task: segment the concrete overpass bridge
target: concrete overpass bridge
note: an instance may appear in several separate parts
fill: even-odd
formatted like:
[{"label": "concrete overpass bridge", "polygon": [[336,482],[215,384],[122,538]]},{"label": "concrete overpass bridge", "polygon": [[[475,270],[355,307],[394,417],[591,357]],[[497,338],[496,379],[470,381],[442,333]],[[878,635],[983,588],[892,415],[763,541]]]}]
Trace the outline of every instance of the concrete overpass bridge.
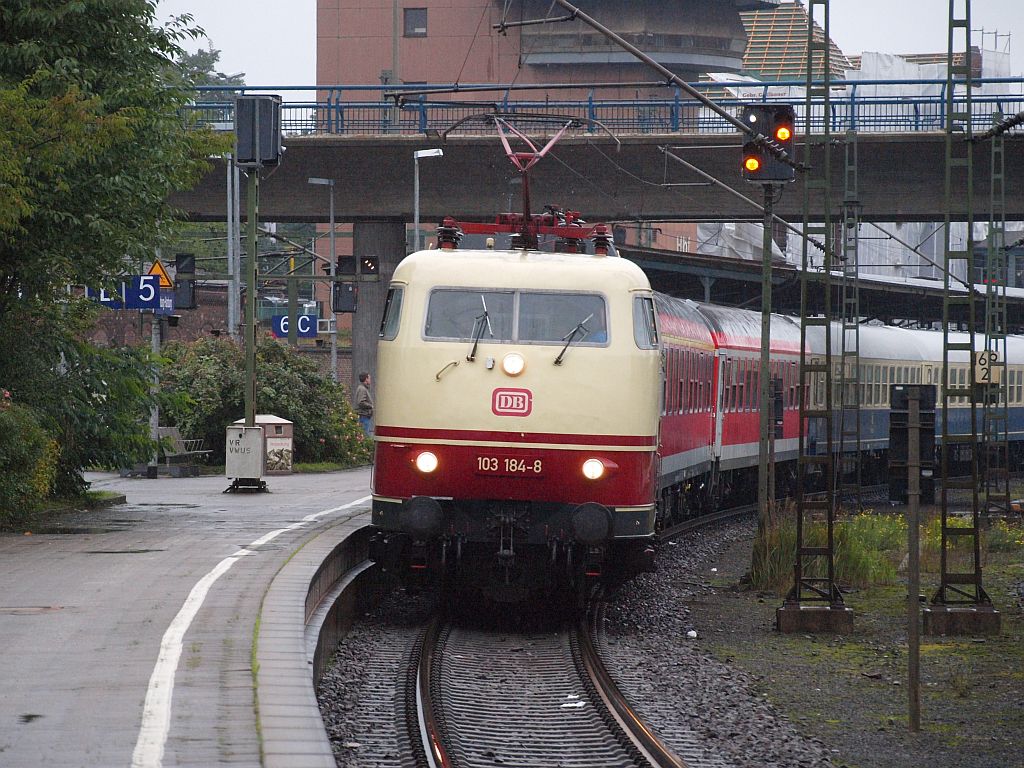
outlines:
[{"label": "concrete overpass bridge", "polygon": [[[280,166],[265,173],[260,188],[260,220],[325,222],[328,208],[323,190],[306,183],[311,176],[335,178],[335,205],[337,221],[413,221],[413,151],[440,145],[445,156],[420,162],[420,210],[422,222],[438,221],[447,215],[465,219],[489,219],[499,212],[520,210],[519,174],[505,157],[498,137],[450,136],[442,143],[420,136],[317,135],[285,139],[286,151]],[[621,146],[603,135],[564,138],[531,172],[531,198],[535,210],[549,203],[581,211],[588,221],[761,221],[760,212],[670,158],[666,149],[750,198],[761,199],[761,190],[739,178],[740,134],[727,135],[662,134],[620,135]],[[857,138],[861,220],[882,222],[941,221],[944,215],[945,136],[937,132],[865,134]],[[172,201],[194,220],[224,220],[226,208],[226,174],[224,161],[218,161],[195,189],[175,197]],[[1024,220],[1024,136],[1012,136],[1006,152],[1006,213],[1008,220]],[[975,215],[980,221],[989,207],[990,146],[980,142],[974,146]],[[802,220],[803,181],[799,178],[787,186],[774,211],[783,218],[795,222]],[[841,145],[832,151],[832,214],[837,217],[843,196],[844,156]],[[966,217],[966,194],[959,194],[953,204],[953,218]],[[796,156],[803,157],[799,137]]]},{"label": "concrete overpass bridge", "polygon": [[[474,124],[452,131],[442,143],[437,135],[468,115],[496,109],[508,112],[573,116],[599,122],[617,136],[621,145],[598,130],[575,130],[530,172],[533,205],[556,204],[583,212],[587,220],[714,221],[761,220],[756,209],[708,182],[667,155],[665,149],[750,197],[762,197],[759,190],[739,178],[741,134],[719,116],[677,91],[663,99],[515,100],[506,92],[498,102],[433,101],[411,92],[398,107],[379,86],[319,86],[315,102],[285,101],[281,109],[286,151],[281,166],[265,174],[261,189],[260,218],[267,221],[324,221],[325,208],[323,191],[306,184],[310,175],[336,179],[336,218],[340,221],[412,221],[413,150],[442,145],[445,157],[421,163],[420,217],[427,223],[447,215],[476,220],[519,207],[518,175],[505,157],[494,129]],[[857,131],[859,188],[865,221],[936,221],[944,218],[944,80],[926,81],[852,81],[836,84],[830,103],[831,132],[838,145],[832,151],[833,215],[843,197],[845,132]],[[797,104],[797,159],[803,159],[799,133],[804,131],[802,82],[693,83],[728,110],[753,102],[785,102]],[[972,126],[977,135],[990,128],[994,110],[1010,116],[1024,110],[1024,79],[980,80],[973,99]],[[218,163],[196,188],[173,199],[194,220],[216,220],[225,218],[226,170]],[[1024,219],[1024,137],[1019,128],[1007,134],[1005,199],[1008,219]],[[192,106],[198,122],[233,129],[233,103],[211,101],[220,89],[212,87]],[[988,209],[990,144],[979,141],[974,148],[976,217]],[[793,222],[802,219],[802,181],[799,177],[783,194],[775,213]],[[952,215],[959,220],[966,215],[966,194],[954,200]],[[821,112],[813,110],[813,131],[823,131]],[[552,122],[533,129],[552,133]],[[261,93],[274,89],[244,89]]]}]

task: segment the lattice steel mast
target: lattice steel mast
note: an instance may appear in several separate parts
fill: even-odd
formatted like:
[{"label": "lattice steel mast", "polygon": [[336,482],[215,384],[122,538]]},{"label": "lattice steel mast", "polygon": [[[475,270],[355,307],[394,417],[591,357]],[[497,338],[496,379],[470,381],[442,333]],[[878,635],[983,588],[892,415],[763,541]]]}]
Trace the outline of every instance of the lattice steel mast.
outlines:
[{"label": "lattice steel mast", "polygon": [[[801,388],[799,453],[797,471],[797,545],[793,587],[786,599],[786,604],[824,603],[832,607],[843,607],[843,599],[835,580],[834,546],[835,482],[833,416],[833,361],[830,325],[832,293],[831,275],[834,234],[832,230],[830,149],[831,137],[830,81],[831,73],[828,0],[808,0],[807,56],[805,112],[804,201],[801,289],[801,332],[800,377],[805,386]],[[824,355],[822,360],[809,360],[807,349],[808,328],[823,328]],[[824,546],[808,546],[807,525],[813,518],[826,520],[826,541]],[[822,269],[820,273],[814,271],[808,239],[817,234],[824,246]],[[824,498],[811,497],[809,472],[817,469],[826,484]],[[817,135],[813,130],[814,96],[821,97],[822,132]],[[821,314],[811,314],[810,297],[812,291],[821,294],[823,305]],[[822,40],[815,39],[815,9],[823,11]],[[825,575],[812,576],[812,562],[825,563]],[[806,432],[813,429],[820,440],[812,451]],[[822,64],[822,79],[816,84],[814,74],[816,61]],[[812,196],[814,215],[822,218],[812,223]],[[808,402],[815,389],[821,394]]]},{"label": "lattice steel mast", "polygon": [[[974,220],[972,114],[972,87],[970,1],[964,0],[964,14],[959,18],[956,13],[957,0],[950,0],[945,115],[945,180],[943,342],[943,384],[941,390],[941,517],[940,586],[932,602],[941,605],[964,604],[991,604],[982,586],[980,556],[979,505],[979,452],[977,420],[978,391],[975,364],[975,334],[976,322],[973,224]],[[953,242],[952,217],[954,197],[963,198],[966,204],[966,232],[963,244],[959,246]],[[951,291],[952,274],[962,271],[970,289],[962,294]],[[966,368],[950,366],[954,352],[966,353]],[[961,63],[955,64],[955,45],[959,32],[964,40]],[[968,468],[967,478],[954,477],[954,460]],[[951,491],[969,491],[970,506],[952,496]],[[953,407],[962,414],[966,403],[967,418],[954,421]],[[965,561],[960,570],[954,570],[957,555]],[[954,336],[958,322],[963,325],[965,333]]]},{"label": "lattice steel mast", "polygon": [[[988,372],[989,381],[983,392],[982,427],[984,454],[983,510],[987,513],[1008,513],[1010,504],[1009,447],[1009,417],[1008,408],[1009,384],[1007,362],[1007,333],[1008,329],[1006,289],[1008,284],[1006,243],[1004,137],[1000,131],[992,137],[991,161],[990,212],[985,277],[986,290],[985,313],[985,351],[987,355],[986,365],[981,369]],[[996,128],[1003,123],[1003,115],[998,111],[993,114],[993,123]]]},{"label": "lattice steel mast", "polygon": [[859,359],[860,306],[859,301],[859,234],[861,205],[859,200],[857,170],[857,133],[849,129],[846,134],[845,152],[844,195],[842,210],[840,266],[841,273],[839,330],[840,334],[840,377],[838,413],[839,417],[838,490],[857,510],[861,510],[861,428],[860,409],[863,389]]}]

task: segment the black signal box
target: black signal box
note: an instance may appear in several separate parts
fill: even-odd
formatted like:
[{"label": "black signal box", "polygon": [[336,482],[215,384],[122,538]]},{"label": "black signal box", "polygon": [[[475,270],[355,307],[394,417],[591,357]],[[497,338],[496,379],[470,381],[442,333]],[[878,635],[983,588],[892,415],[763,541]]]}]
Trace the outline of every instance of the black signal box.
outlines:
[{"label": "black signal box", "polygon": [[[746,104],[741,113],[740,120],[753,131],[769,140],[778,148],[785,151],[790,161],[794,161],[794,146],[796,113],[792,104],[767,103]],[[792,182],[795,178],[795,168],[776,157],[762,141],[750,140],[744,142],[741,163],[742,177],[750,182],[773,184]]]}]

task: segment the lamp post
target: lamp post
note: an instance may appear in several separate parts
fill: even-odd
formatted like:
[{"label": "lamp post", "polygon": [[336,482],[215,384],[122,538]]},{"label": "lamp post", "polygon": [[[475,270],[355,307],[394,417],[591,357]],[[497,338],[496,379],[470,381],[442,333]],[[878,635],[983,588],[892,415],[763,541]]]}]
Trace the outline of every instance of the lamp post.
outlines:
[{"label": "lamp post", "polygon": [[330,243],[329,274],[331,278],[330,298],[329,303],[332,318],[330,340],[331,380],[337,384],[338,379],[337,368],[337,337],[336,318],[333,301],[335,291],[336,261],[335,235],[334,190],[335,180],[317,177],[309,177],[308,183],[314,185],[324,185],[329,187],[330,193],[329,224],[330,228],[329,239]]},{"label": "lamp post", "polygon": [[427,157],[438,157],[443,156],[443,150],[439,148],[434,148],[414,151],[414,228],[413,251],[420,251],[420,216],[419,201],[420,197],[419,188],[419,168],[418,163],[420,158]]}]

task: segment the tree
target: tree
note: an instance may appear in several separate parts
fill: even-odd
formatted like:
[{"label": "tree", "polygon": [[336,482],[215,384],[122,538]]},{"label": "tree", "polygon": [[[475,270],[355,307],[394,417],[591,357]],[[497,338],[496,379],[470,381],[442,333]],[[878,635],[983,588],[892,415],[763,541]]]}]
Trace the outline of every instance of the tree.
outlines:
[{"label": "tree", "polygon": [[[227,75],[216,69],[221,52],[210,45],[207,49],[200,49],[193,53],[186,53],[182,55],[178,62],[186,83],[196,86],[221,86],[237,88],[245,85],[243,73]],[[197,100],[205,103],[210,102],[231,102],[234,98],[234,92],[230,90],[222,91],[204,91]]]},{"label": "tree", "polygon": [[[295,456],[305,462],[329,461],[352,465],[369,463],[372,443],[366,440],[343,387],[324,376],[309,357],[266,336],[257,342],[257,366],[260,372],[256,396],[256,412],[273,414],[294,422]],[[202,438],[213,449],[213,461],[224,461],[225,427],[244,415],[244,362],[240,347],[227,339],[204,338],[189,344],[175,342],[167,345],[161,380],[169,418],[186,435]]]},{"label": "tree", "polygon": [[82,342],[88,314],[68,292],[69,285],[112,286],[122,275],[136,273],[174,228],[174,213],[166,202],[170,193],[193,185],[207,167],[207,157],[225,150],[226,141],[187,125],[180,112],[191,96],[176,61],[184,55],[178,43],[201,33],[186,14],[159,27],[155,22],[156,3],[149,0],[5,0],[0,6],[0,177],[0,386],[12,391],[19,403],[35,409],[39,421],[60,443],[58,483],[65,492],[82,488],[80,468],[95,457],[127,456],[137,451],[145,432],[139,410],[129,414],[112,411],[114,395],[133,407],[145,399],[147,362],[137,353],[105,353]]}]

